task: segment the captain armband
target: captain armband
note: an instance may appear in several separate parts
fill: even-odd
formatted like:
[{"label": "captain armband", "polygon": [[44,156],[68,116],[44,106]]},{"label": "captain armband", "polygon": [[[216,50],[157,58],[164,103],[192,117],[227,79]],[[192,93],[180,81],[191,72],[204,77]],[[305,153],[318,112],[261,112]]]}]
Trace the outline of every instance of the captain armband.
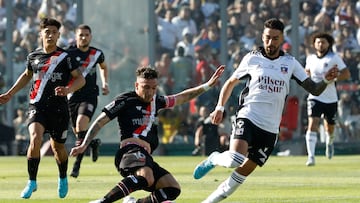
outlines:
[{"label": "captain armband", "polygon": [[176,102],[176,97],[173,95],[168,96],[164,97],[166,98],[167,108],[171,108],[175,106]]}]

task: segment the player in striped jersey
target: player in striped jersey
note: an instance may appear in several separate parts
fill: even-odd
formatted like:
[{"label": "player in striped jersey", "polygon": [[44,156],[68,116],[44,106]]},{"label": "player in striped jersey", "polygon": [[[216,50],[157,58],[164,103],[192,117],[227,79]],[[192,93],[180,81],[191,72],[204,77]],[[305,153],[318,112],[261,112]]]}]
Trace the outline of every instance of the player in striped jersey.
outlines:
[{"label": "player in striped jersey", "polygon": [[[76,145],[80,146],[85,136],[91,119],[96,109],[98,101],[99,89],[97,82],[97,66],[99,67],[100,77],[102,85],[101,84],[102,95],[109,95],[108,76],[108,70],[104,54],[101,50],[91,46],[90,45],[92,38],[92,34],[90,26],[82,24],[75,29],[76,41],[76,47],[71,47],[67,50],[75,59],[79,66],[84,78],[85,76],[86,83],[83,87],[72,94],[68,94],[71,121],[73,130],[77,138]],[[97,160],[99,151],[100,139],[94,139],[89,146],[91,149],[90,153],[94,162]],[[78,177],[81,163],[84,154],[79,154],[76,158],[70,175],[75,178]]]},{"label": "player in striped jersey", "polygon": [[[66,51],[56,46],[57,41],[60,35],[59,29],[62,25],[57,20],[49,18],[43,18],[40,23],[40,36],[43,46],[28,55],[26,69],[19,77],[13,86],[5,93],[0,95],[0,104],[4,104],[10,100],[12,96],[16,93],[32,80],[32,84],[30,92],[30,101],[28,115],[28,128],[30,136],[30,142],[27,153],[29,179],[25,189],[21,192],[21,197],[26,199],[31,197],[32,193],[37,190],[37,181],[36,181],[40,159],[40,152],[43,136],[46,132],[50,134],[50,141],[52,150],[59,169],[58,190],[58,194],[60,198],[64,198],[67,194],[68,190],[67,171],[68,163],[68,157],[65,146],[69,121],[69,114],[66,95],[73,92],[85,85],[85,80],[73,59]],[[71,77],[75,79],[70,86],[68,85]]]},{"label": "player in striped jersey", "polygon": [[172,174],[155,162],[151,154],[158,146],[159,142],[157,133],[158,123],[158,111],[165,108],[171,108],[183,104],[200,95],[215,85],[222,74],[224,70],[224,66],[220,66],[212,76],[207,83],[193,88],[187,89],[177,94],[166,96],[157,95],[158,79],[158,74],[156,70],[151,67],[141,67],[137,69],[136,74],[135,91],[126,92],[119,95],[113,101],[103,108],[102,112],[91,125],[82,144],[72,149],[70,155],[75,156],[84,151],[91,141],[97,134],[101,128],[112,120],[116,118],[118,122],[120,135],[120,148],[115,157],[115,165],[117,169],[124,178],[111,190],[102,199],[93,201],[92,203],[109,203],[125,197],[137,190],[145,190],[151,192],[150,195],[136,202],[153,203],[162,202],[176,199],[180,193],[180,186]]}]

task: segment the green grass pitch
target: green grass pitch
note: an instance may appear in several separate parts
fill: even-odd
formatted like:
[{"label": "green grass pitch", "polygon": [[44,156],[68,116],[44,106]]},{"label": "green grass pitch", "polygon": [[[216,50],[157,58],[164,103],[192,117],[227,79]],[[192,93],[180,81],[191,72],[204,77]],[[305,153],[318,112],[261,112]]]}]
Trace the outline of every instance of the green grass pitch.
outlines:
[{"label": "green grass pitch", "polygon": [[[246,182],[237,189],[233,195],[222,202],[227,203],[328,203],[360,203],[360,155],[336,156],[330,161],[323,156],[317,156],[315,167],[305,167],[306,156],[271,157],[263,168],[258,167],[252,175],[247,178]],[[57,195],[57,167],[52,156],[42,158],[39,169],[38,178],[38,191],[34,192],[30,199],[24,200],[20,198],[20,194],[27,181],[26,157],[10,156],[11,157],[0,157],[0,203],[7,203],[42,203],[62,203],[66,202],[75,203],[85,203],[101,197],[109,191],[121,178],[117,173],[113,165],[113,157],[101,155],[96,163],[91,162],[90,157],[85,157],[81,168],[80,175],[77,179],[69,177],[69,192],[66,198],[60,200]],[[199,203],[208,195],[225,179],[230,175],[232,169],[217,167],[201,180],[195,180],[191,177],[194,166],[206,157],[162,156],[155,156],[156,161],[173,173],[182,186],[182,193],[176,201],[178,203]],[[148,194],[142,190],[131,194],[137,198]],[[75,159],[75,158],[69,158],[69,172]]]}]

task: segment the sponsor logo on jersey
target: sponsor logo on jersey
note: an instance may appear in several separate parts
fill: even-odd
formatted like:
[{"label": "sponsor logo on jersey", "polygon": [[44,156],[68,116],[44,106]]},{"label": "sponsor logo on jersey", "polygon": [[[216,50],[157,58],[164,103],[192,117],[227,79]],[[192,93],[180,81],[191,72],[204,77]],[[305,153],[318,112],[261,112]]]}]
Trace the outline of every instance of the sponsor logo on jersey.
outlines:
[{"label": "sponsor logo on jersey", "polygon": [[285,83],[285,81],[283,80],[274,79],[269,76],[260,76],[258,79],[259,85],[259,89],[265,90],[269,93],[275,93],[280,92],[284,89]]}]

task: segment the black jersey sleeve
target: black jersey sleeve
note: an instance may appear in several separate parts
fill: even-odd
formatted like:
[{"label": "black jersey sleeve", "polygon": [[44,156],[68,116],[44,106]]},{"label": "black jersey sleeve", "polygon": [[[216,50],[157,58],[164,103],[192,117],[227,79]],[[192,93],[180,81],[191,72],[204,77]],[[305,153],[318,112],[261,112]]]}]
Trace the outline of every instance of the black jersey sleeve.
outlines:
[{"label": "black jersey sleeve", "polygon": [[102,110],[111,120],[117,117],[121,112],[125,105],[125,101],[123,97],[122,96],[118,96],[111,102],[105,106]]}]

